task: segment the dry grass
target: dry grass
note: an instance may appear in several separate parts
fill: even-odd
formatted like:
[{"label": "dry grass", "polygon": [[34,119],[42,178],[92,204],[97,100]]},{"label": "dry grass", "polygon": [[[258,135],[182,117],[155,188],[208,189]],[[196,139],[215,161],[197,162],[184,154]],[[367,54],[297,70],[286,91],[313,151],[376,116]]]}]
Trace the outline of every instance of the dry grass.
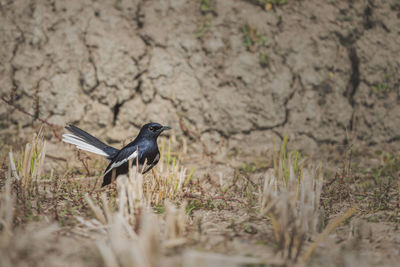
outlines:
[{"label": "dry grass", "polygon": [[37,180],[40,176],[45,155],[45,143],[41,142],[40,135],[32,137],[32,143],[28,144],[22,157],[24,164],[17,164],[18,168],[15,167],[14,157],[12,152],[9,153],[8,170],[5,183],[0,193],[0,260],[1,266],[13,266],[29,264],[31,254],[35,251],[35,257],[46,257],[46,252],[52,248],[49,243],[54,242],[54,233],[58,230],[58,226],[54,224],[45,223],[39,227],[33,224],[24,226],[23,228],[15,229],[15,224],[16,200],[14,194],[13,188],[18,187],[18,189],[23,195],[18,196],[26,200],[28,195],[36,193],[33,190],[37,188]]},{"label": "dry grass", "polygon": [[[185,240],[184,236],[186,225],[185,205],[178,208],[170,202],[166,202],[166,213],[164,217],[155,215],[151,208],[151,201],[154,200],[151,188],[157,187],[151,182],[158,183],[158,179],[150,179],[143,185],[143,175],[137,172],[130,171],[129,177],[121,177],[117,180],[118,184],[116,205],[116,209],[113,212],[110,207],[111,206],[104,194],[102,197],[102,207],[95,205],[91,199],[87,196],[87,200],[93,212],[95,220],[86,221],[82,218],[79,219],[85,229],[91,231],[96,230],[105,235],[95,242],[104,260],[106,266],[159,266],[161,257],[161,252],[163,249],[176,247],[184,244]],[[159,191],[164,190],[163,195],[171,191],[169,186],[158,186]],[[158,199],[158,201],[162,200],[165,201],[165,198]]]},{"label": "dry grass", "polygon": [[314,168],[310,170],[303,168],[299,160],[300,155],[296,150],[288,154],[286,151],[286,138],[279,152],[275,155],[274,164],[275,168],[266,173],[264,183],[263,191],[260,198],[260,208],[262,214],[266,214],[270,217],[278,250],[280,250],[284,258],[297,260],[303,247],[304,243],[307,238],[316,232],[321,214],[320,205],[320,200],[323,178],[319,169]]},{"label": "dry grass", "polygon": [[[89,260],[78,259],[82,266],[101,263],[107,266],[200,266],[212,264],[229,266],[256,265],[273,263],[278,265],[307,264],[323,242],[355,213],[355,209],[350,209],[346,212],[328,213],[320,196],[324,194],[322,167],[315,168],[295,150],[288,152],[286,139],[271,161],[274,167],[269,169],[263,164],[249,168],[241,168],[234,172],[233,177],[228,177],[222,173],[211,173],[201,177],[186,169],[179,161],[179,153],[173,152],[172,141],[162,142],[160,163],[153,172],[145,175],[136,172],[137,168],[131,168],[128,175],[119,177],[114,185],[106,189],[101,189],[95,180],[74,179],[69,170],[44,172],[46,145],[41,133],[32,137],[21,153],[7,153],[8,168],[2,184],[0,196],[0,266],[14,266],[28,262],[41,262],[41,256],[49,260],[43,265],[53,265],[51,261],[62,256],[68,261],[68,249],[61,247],[54,250],[52,246],[60,236],[72,236],[76,245],[85,240],[88,247],[95,248],[96,253],[82,252],[93,257]],[[264,244],[262,250],[254,255],[244,254],[239,250],[232,250],[232,246],[238,239],[254,247],[253,239],[258,239]],[[226,248],[223,253],[214,253],[214,249],[222,247],[212,240],[222,237]],[[253,176],[257,176],[257,166],[262,166],[263,179],[254,181]],[[384,171],[398,171],[393,159]],[[273,259],[269,256],[272,250],[276,253]],[[31,245],[42,243],[50,244],[46,246]],[[208,213],[214,215],[202,218]],[[51,222],[58,222],[57,227]],[[90,162],[87,166],[90,172]]]},{"label": "dry grass", "polygon": [[[324,211],[320,205],[323,182],[322,172],[320,168],[314,168],[308,169],[304,167],[305,160],[301,160],[301,156],[297,150],[287,153],[287,138],[285,138],[279,152],[275,153],[274,162],[274,169],[266,173],[264,181],[263,191],[260,198],[260,204],[261,214],[265,214],[269,216],[273,227],[275,240],[277,245],[277,249],[281,254],[283,258],[297,262],[306,243],[306,241],[317,234],[318,230],[323,228],[323,217]],[[301,263],[309,258],[315,249],[326,237],[331,232],[352,215],[353,215],[356,209],[352,208],[329,224],[310,246],[301,258]]]}]

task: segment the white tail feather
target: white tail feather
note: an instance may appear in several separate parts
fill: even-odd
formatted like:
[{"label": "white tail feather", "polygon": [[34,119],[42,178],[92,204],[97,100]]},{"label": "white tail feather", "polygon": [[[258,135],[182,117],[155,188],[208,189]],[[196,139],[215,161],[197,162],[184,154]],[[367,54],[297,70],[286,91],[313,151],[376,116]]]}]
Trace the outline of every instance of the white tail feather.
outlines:
[{"label": "white tail feather", "polygon": [[107,157],[109,156],[107,153],[100,149],[86,142],[86,141],[79,137],[72,134],[63,134],[63,138],[62,141],[67,143],[75,145],[77,148],[83,150],[93,153],[103,156]]}]

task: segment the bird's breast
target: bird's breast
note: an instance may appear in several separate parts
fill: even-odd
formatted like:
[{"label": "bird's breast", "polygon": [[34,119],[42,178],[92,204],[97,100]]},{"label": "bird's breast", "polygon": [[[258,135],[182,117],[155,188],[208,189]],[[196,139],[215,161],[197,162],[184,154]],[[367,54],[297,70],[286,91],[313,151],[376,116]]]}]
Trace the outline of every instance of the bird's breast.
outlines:
[{"label": "bird's breast", "polygon": [[139,152],[139,162],[140,164],[144,164],[146,161],[147,163],[146,164],[150,164],[154,162],[154,160],[158,157],[159,159],[159,151],[157,146],[158,145],[151,142],[146,142],[148,143],[144,143],[142,146],[138,146]]}]

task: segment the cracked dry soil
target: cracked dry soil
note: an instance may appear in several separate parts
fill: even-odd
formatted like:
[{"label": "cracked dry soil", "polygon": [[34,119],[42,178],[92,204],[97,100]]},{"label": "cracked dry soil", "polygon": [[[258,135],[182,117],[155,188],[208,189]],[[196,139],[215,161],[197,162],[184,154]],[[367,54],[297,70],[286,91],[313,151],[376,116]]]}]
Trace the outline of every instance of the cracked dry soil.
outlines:
[{"label": "cracked dry soil", "polygon": [[[320,144],[342,144],[347,141],[346,130],[352,132],[356,139],[370,145],[385,143],[398,145],[400,137],[399,74],[400,68],[399,4],[395,1],[333,1],[328,3],[317,1],[291,1],[268,12],[246,1],[215,1],[212,12],[201,12],[198,1],[96,1],[92,2],[72,1],[4,1],[0,3],[1,58],[0,74],[1,96],[55,124],[76,123],[107,137],[109,141],[117,140],[146,122],[152,120],[170,124],[179,130],[179,118],[190,128],[197,128],[204,142],[213,144],[224,138],[230,147],[251,151],[256,150],[258,142],[288,134],[293,135],[300,146],[316,148]],[[16,123],[24,127],[30,125],[32,118],[18,112],[10,112],[10,106],[1,105],[0,120],[5,127]],[[246,25],[256,34],[250,47],[244,43]],[[35,110],[35,102],[38,97],[40,110]]]}]

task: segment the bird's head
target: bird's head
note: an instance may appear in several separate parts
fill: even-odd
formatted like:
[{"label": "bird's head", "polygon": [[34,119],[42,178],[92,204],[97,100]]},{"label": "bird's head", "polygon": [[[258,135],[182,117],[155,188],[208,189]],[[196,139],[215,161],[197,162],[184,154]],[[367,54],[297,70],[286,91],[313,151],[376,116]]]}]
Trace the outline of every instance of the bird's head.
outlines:
[{"label": "bird's head", "polygon": [[161,124],[157,123],[147,123],[149,124],[145,124],[141,129],[139,135],[143,137],[152,137],[157,138],[163,131],[171,129],[171,127],[167,126],[162,126]]}]

